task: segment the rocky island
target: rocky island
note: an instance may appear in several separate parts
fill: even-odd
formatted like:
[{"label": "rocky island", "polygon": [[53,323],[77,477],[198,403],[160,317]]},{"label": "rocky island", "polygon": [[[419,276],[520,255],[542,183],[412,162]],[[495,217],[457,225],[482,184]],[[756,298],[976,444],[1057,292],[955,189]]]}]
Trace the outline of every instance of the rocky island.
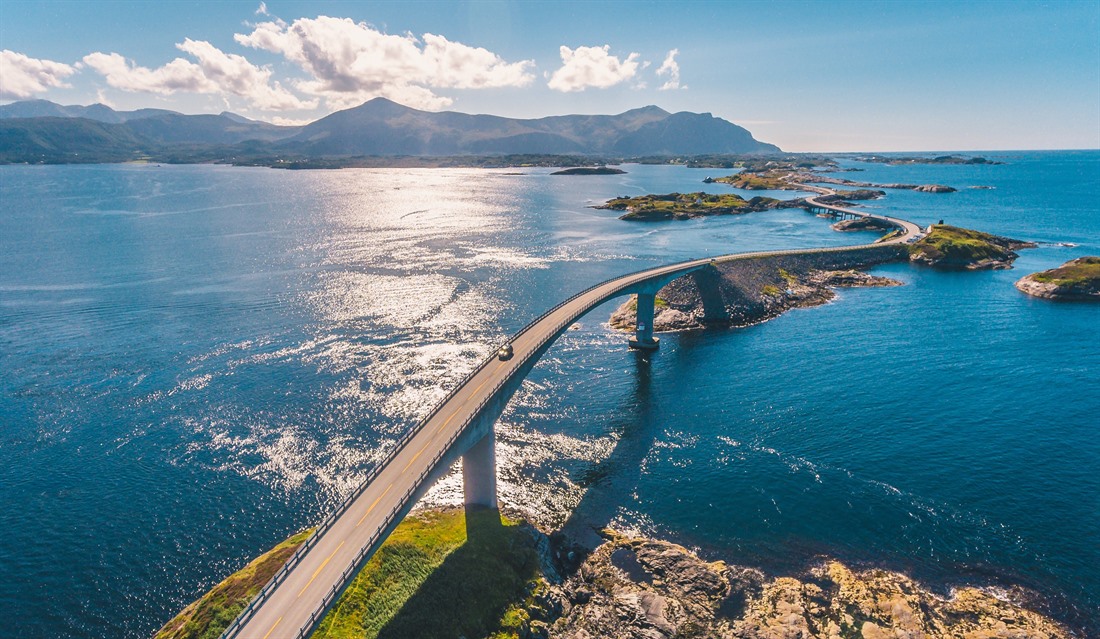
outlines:
[{"label": "rocky island", "polygon": [[747,190],[807,190],[806,184],[818,183],[860,188],[909,190],[933,193],[949,193],[958,190],[953,187],[936,184],[924,184],[892,183],[883,184],[832,177],[821,171],[808,171],[800,165],[770,163],[774,165],[761,168],[748,169],[736,174],[716,178],[708,177],[703,180],[704,183],[724,183],[736,188]]},{"label": "rocky island", "polygon": [[618,197],[592,208],[625,211],[618,219],[636,221],[648,221],[679,220],[718,215],[742,214],[780,208],[793,208],[802,206],[801,200],[781,200],[765,197],[755,197],[747,200],[735,194],[723,194],[719,195],[697,192],[693,193],[674,193],[659,195],[654,194],[631,197]]},{"label": "rocky island", "polygon": [[1028,275],[1014,283],[1016,288],[1025,293],[1032,296],[1051,300],[1100,301],[1100,256],[1087,256],[1074,259],[1057,268]]},{"label": "rocky island", "polygon": [[872,155],[868,156],[860,156],[853,159],[861,162],[878,163],[892,165],[927,164],[956,165],[1001,165],[1003,162],[989,160],[983,157],[977,156],[968,158],[960,156],[952,155],[929,157],[914,156],[904,157],[892,157]]},{"label": "rocky island", "polygon": [[963,228],[939,224],[931,227],[931,231],[924,237],[909,246],[909,260],[914,263],[948,269],[965,269],[970,270],[993,269],[1008,269],[1018,256],[1015,250],[1022,248],[1034,248],[1036,243],[1008,238]]},{"label": "rocky island", "polygon": [[559,176],[574,175],[614,175],[628,173],[625,171],[617,168],[613,168],[606,166],[600,166],[598,167],[579,167],[569,168],[553,172],[549,175]]}]

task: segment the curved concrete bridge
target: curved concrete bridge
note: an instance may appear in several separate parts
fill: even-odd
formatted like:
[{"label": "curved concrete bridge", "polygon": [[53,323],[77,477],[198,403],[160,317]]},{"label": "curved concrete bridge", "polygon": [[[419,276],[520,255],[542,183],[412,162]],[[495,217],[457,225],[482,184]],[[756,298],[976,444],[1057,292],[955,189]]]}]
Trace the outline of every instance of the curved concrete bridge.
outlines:
[{"label": "curved concrete bridge", "polygon": [[[373,470],[363,484],[327,519],[223,634],[222,638],[260,639],[307,637],[358,571],[427,490],[462,456],[466,504],[497,507],[493,424],[534,365],[559,336],[586,313],[614,297],[638,294],[638,328],[630,346],[641,348],[657,348],[652,329],[655,293],[669,282],[713,264],[777,256],[864,250],[907,241],[921,234],[918,226],[904,220],[877,216],[818,202],[816,196],[806,199],[809,208],[840,216],[878,217],[901,231],[897,235],[879,243],[831,248],[753,252],[687,261],[631,273],[596,285],[555,306],[512,337],[513,358],[501,362],[494,356],[484,361],[397,444],[387,459]],[[825,188],[806,187],[811,191],[829,193]]]}]

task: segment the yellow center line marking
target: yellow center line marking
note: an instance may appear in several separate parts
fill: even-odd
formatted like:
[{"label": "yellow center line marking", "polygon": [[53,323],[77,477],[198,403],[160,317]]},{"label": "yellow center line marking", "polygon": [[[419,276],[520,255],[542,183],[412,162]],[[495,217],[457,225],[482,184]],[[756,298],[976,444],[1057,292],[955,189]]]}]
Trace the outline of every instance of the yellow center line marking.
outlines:
[{"label": "yellow center line marking", "polygon": [[457,415],[459,411],[456,411],[450,415],[441,426],[437,429],[436,434],[440,433]]},{"label": "yellow center line marking", "polygon": [[402,471],[402,473],[409,468],[431,443],[431,439],[425,443],[423,447],[415,454]]},{"label": "yellow center line marking", "polygon": [[392,482],[384,491],[370,506],[365,513],[357,523],[355,527],[358,527],[366,517],[375,507],[379,502],[389,491],[393,486]]},{"label": "yellow center line marking", "polygon": [[283,617],[280,617],[264,636],[263,639],[268,639],[268,638],[279,624],[281,621]]},{"label": "yellow center line marking", "polygon": [[344,545],[344,541],[341,541],[337,548],[322,563],[313,574],[311,578],[298,594],[298,599],[305,591],[313,582],[321,571],[329,562],[339,549]]}]

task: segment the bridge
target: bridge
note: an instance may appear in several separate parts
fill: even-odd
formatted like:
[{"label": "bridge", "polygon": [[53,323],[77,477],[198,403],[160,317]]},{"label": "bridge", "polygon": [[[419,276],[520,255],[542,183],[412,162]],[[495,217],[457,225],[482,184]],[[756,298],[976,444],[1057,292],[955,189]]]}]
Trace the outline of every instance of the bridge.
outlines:
[{"label": "bridge", "polygon": [[[299,639],[309,635],[359,570],[428,489],[462,457],[465,504],[497,508],[494,423],[526,376],[557,338],[581,317],[606,301],[624,295],[637,294],[637,326],[630,347],[656,350],[659,341],[652,334],[656,292],[671,281],[716,264],[780,256],[864,250],[907,241],[920,234],[920,228],[909,221],[872,215],[806,197],[807,209],[839,216],[876,217],[899,230],[897,234],[877,243],[843,247],[752,252],[697,259],[640,271],[602,282],[563,301],[526,326],[510,339],[514,355],[503,362],[494,355],[483,361],[418,424],[399,441],[385,460],[373,469],[362,484],[336,508],[224,632],[221,639]],[[822,195],[833,194],[828,189],[799,185]]]}]

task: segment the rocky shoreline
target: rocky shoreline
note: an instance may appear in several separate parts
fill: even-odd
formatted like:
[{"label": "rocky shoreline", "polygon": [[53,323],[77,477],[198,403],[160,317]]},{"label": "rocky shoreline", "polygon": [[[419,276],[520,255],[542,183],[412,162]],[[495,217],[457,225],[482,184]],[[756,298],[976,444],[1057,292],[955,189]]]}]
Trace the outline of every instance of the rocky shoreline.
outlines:
[{"label": "rocky shoreline", "polygon": [[1031,296],[1051,300],[1080,301],[1100,301],[1100,257],[1086,256],[1069,261],[1058,268],[1028,275],[1017,281],[1014,286],[1022,292]]},{"label": "rocky shoreline", "polygon": [[910,261],[917,264],[945,269],[966,270],[999,270],[1012,268],[1012,263],[1019,257],[1015,250],[1036,247],[1035,243],[947,225],[939,224],[932,226],[926,236],[910,246]]},{"label": "rocky shoreline", "polygon": [[945,639],[1068,639],[1073,635],[1061,625],[1014,602],[973,587],[954,588],[948,596],[939,595],[903,574],[881,570],[857,571],[834,559],[821,559],[802,575],[773,577],[756,568],[702,560],[679,544],[604,531],[607,541],[588,556],[572,574],[560,584],[550,584],[540,596],[540,620],[529,625],[527,637],[542,639],[593,639],[609,637],[664,639],[695,637],[721,639],[896,639],[900,638]]},{"label": "rocky shoreline", "polygon": [[[545,533],[521,511],[506,507],[501,512],[449,506],[413,511],[362,570],[314,635],[334,639],[361,637],[455,637],[503,639],[1072,639],[1075,635],[1063,625],[1031,609],[1021,600],[1029,594],[1022,589],[996,593],[966,585],[940,595],[904,574],[878,569],[858,570],[829,557],[812,558],[792,575],[776,575],[732,561],[707,561],[682,546],[667,541],[623,534],[609,529],[594,532],[592,542],[581,542],[561,532]],[[222,582],[170,621],[156,636],[177,639],[216,637],[310,531],[291,537]],[[453,590],[488,579],[491,570],[495,589],[483,583],[457,602]]]},{"label": "rocky shoreline", "polygon": [[[659,291],[654,320],[654,331],[665,332],[714,327],[738,328],[757,324],[776,317],[790,309],[817,306],[828,302],[836,296],[835,288],[896,286],[902,283],[888,278],[873,276],[858,270],[879,264],[906,259],[906,248],[894,245],[885,245],[880,248],[813,254],[789,255],[717,264],[671,283]],[[636,319],[636,301],[632,298],[618,308],[608,320],[612,329],[634,331]]]}]

